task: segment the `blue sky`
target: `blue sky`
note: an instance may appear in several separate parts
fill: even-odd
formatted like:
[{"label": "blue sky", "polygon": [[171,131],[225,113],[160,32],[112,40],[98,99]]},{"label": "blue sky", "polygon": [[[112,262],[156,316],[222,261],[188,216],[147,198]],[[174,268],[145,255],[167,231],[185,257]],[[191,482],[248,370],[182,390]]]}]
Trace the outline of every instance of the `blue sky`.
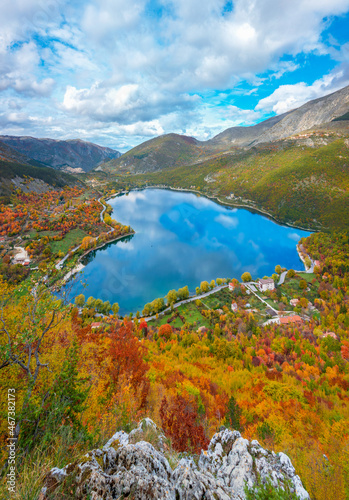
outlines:
[{"label": "blue sky", "polygon": [[301,105],[309,100],[331,93],[349,84],[349,0],[72,0],[2,0],[0,4],[0,134],[50,137],[59,139],[80,138],[124,151],[154,136],[171,132],[189,135],[205,140],[232,126],[253,124]]}]

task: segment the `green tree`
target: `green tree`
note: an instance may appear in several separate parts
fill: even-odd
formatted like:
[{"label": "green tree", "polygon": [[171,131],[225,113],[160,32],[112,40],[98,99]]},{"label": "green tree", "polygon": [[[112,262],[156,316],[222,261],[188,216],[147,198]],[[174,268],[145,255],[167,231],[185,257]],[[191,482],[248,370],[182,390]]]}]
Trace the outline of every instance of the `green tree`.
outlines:
[{"label": "green tree", "polygon": [[196,287],[196,293],[198,296],[201,292],[200,288],[198,287]]},{"label": "green tree", "polygon": [[275,273],[280,274],[281,274],[282,270],[281,266],[280,265],[276,265],[275,268]]},{"label": "green tree", "polygon": [[[115,302],[115,303],[112,304],[111,309],[114,315],[117,315],[119,311],[120,307],[119,309],[119,304]],[[139,316],[139,313],[138,314]]]},{"label": "green tree", "polygon": [[50,443],[54,435],[58,433],[59,429],[64,426],[70,429],[73,441],[78,436],[80,437],[89,438],[87,430],[81,423],[81,414],[86,408],[85,403],[90,388],[86,385],[89,379],[79,377],[78,366],[79,353],[78,352],[78,342],[74,340],[71,347],[67,348],[64,360],[60,374],[57,376],[51,389],[42,396],[41,404],[37,403],[37,398],[28,402],[23,411],[23,427],[20,442],[20,447],[28,451],[36,444],[38,439],[43,443]]},{"label": "green tree", "polygon": [[142,313],[143,316],[150,316],[152,312],[152,307],[150,303],[149,303],[145,305],[143,310]]},{"label": "green tree", "polygon": [[166,296],[167,304],[170,305],[171,303],[175,303],[177,300],[177,294],[176,290],[170,290]]},{"label": "green tree", "polygon": [[294,270],[293,269],[289,269],[291,270],[288,270],[287,275],[286,273],[287,278],[293,278],[295,275],[296,274]]},{"label": "green tree", "polygon": [[225,419],[225,425],[230,428],[241,432],[242,428],[240,422],[241,414],[242,414],[241,410],[234,397],[232,396],[229,400],[227,407],[227,413]]},{"label": "green tree", "polygon": [[96,300],[97,299],[95,299],[91,296],[87,299],[86,304],[86,306],[89,308],[95,308]]},{"label": "green tree", "polygon": [[222,285],[223,281],[221,278],[217,278],[216,281],[217,285],[220,286]]},{"label": "green tree", "polygon": [[178,292],[178,298],[181,300],[183,300],[189,297],[189,291],[188,286],[186,286],[184,287],[179,289]]},{"label": "green tree", "polygon": [[83,307],[85,303],[85,296],[82,294],[79,295],[75,297],[75,301],[74,301],[76,306],[79,307]]},{"label": "green tree", "polygon": [[273,485],[270,479],[268,478],[265,484],[259,482],[251,488],[249,488],[246,483],[244,490],[246,496],[246,500],[300,500],[297,494],[291,491],[291,487],[289,482],[285,480],[283,487],[280,486],[276,488]]},{"label": "green tree", "polygon": [[[17,440],[22,438],[22,430],[26,423],[27,410],[32,407],[37,408],[37,392],[42,386],[42,381],[38,385],[38,379],[42,371],[50,368],[43,361],[44,340],[50,331],[62,321],[65,313],[64,301],[54,299],[48,287],[52,284],[53,270],[47,267],[45,277],[39,278],[38,282],[31,281],[31,292],[20,299],[16,298],[16,306],[20,302],[21,315],[14,321],[10,313],[13,309],[14,303],[12,288],[4,284],[0,298],[1,331],[3,340],[0,346],[0,370],[13,366],[22,373],[23,383],[23,401],[16,411],[16,426],[12,437]],[[23,431],[23,439],[25,439],[25,431]]]},{"label": "green tree", "polygon": [[248,272],[244,272],[241,276],[241,278],[243,282],[247,282],[252,281],[252,278],[250,273]]},{"label": "green tree", "polygon": [[165,306],[163,298],[158,298],[151,302],[151,304],[152,310],[156,313],[160,312],[164,307]]},{"label": "green tree", "polygon": [[299,285],[300,289],[305,290],[307,288],[307,284],[306,280],[302,279],[301,279],[299,283]]},{"label": "green tree", "polygon": [[96,299],[95,302],[94,306],[97,311],[97,312],[101,313],[103,312],[104,302],[100,299]]},{"label": "green tree", "polygon": [[202,283],[201,281],[200,288],[201,292],[204,293],[208,292],[210,290],[210,286],[208,282],[207,281],[203,281]]},{"label": "green tree", "polygon": [[103,314],[108,315],[109,315],[109,314],[111,310],[111,305],[109,301],[105,301],[103,304],[103,306],[102,310]]},{"label": "green tree", "polygon": [[211,289],[215,288],[216,284],[214,279],[213,280],[212,279],[210,283],[210,287]]}]

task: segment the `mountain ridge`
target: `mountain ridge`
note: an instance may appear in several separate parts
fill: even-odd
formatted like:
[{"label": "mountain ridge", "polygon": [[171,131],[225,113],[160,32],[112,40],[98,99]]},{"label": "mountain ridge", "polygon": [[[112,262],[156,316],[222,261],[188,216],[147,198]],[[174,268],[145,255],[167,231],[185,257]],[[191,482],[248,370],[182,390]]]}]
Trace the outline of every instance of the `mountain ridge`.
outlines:
[{"label": "mountain ridge", "polygon": [[167,134],[148,140],[132,149],[119,158],[106,161],[101,169],[108,172],[119,171],[126,171],[130,173],[142,173],[159,171],[186,165],[193,165],[203,160],[207,160],[229,152],[257,147],[265,143],[272,143],[313,128],[331,122],[349,111],[349,85],[331,94],[312,100],[297,108],[249,127],[231,127],[218,134],[208,141],[199,141],[194,138],[177,134]]},{"label": "mountain ridge", "polygon": [[30,136],[17,136],[1,135],[0,140],[3,143],[35,161],[37,161],[55,169],[75,173],[80,173],[87,172],[102,164],[104,161],[119,157],[121,153],[113,149],[78,139],[63,140],[47,138],[37,138]]}]

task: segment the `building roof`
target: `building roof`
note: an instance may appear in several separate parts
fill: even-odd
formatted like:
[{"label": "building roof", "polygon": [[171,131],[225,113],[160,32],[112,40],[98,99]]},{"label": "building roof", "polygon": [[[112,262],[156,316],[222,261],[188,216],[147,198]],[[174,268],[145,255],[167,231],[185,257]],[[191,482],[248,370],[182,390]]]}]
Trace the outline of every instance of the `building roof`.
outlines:
[{"label": "building roof", "polygon": [[260,279],[259,282],[261,284],[265,284],[274,283],[274,280],[271,278],[268,278],[264,279]]},{"label": "building roof", "polygon": [[301,317],[297,315],[292,315],[294,316],[280,317],[280,324],[301,323],[303,321]]}]

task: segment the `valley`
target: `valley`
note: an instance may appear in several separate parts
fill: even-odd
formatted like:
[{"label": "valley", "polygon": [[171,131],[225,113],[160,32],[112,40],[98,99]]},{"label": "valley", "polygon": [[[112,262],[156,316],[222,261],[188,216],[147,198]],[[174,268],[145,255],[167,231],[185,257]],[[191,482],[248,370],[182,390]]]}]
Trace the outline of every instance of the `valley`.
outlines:
[{"label": "valley", "polygon": [[[12,430],[18,452],[16,500],[85,498],[87,492],[116,485],[107,463],[119,454],[135,457],[134,475],[140,473],[139,457],[144,447],[154,455],[161,451],[171,489],[184,461],[197,487],[198,457],[212,456],[207,450],[212,436],[239,431],[245,439],[274,451],[272,473],[287,453],[300,477],[286,494],[283,475],[272,485],[255,473],[249,485],[240,483],[241,495],[248,499],[267,490],[284,499],[294,498],[297,485],[298,498],[318,500],[347,500],[349,496],[349,204],[349,152],[348,88],[251,127],[229,129],[205,142],[173,133],[153,139],[116,158],[100,157],[118,152],[101,150],[83,142],[83,158],[71,157],[68,174],[62,156],[70,144],[55,144],[15,139],[0,142],[0,309],[0,367],[1,415],[6,415],[9,386],[16,393],[16,427]],[[7,460],[8,419],[0,419],[1,459]],[[123,471],[121,478],[129,477],[135,492],[143,495],[142,484]],[[157,426],[147,430],[137,423],[144,418],[151,418]],[[5,477],[1,479],[0,498],[6,498]],[[200,478],[204,495],[213,489]],[[220,486],[232,494],[230,480]],[[91,149],[99,154],[88,164]],[[37,143],[37,155],[27,149]],[[229,447],[223,453],[234,456]]]}]

